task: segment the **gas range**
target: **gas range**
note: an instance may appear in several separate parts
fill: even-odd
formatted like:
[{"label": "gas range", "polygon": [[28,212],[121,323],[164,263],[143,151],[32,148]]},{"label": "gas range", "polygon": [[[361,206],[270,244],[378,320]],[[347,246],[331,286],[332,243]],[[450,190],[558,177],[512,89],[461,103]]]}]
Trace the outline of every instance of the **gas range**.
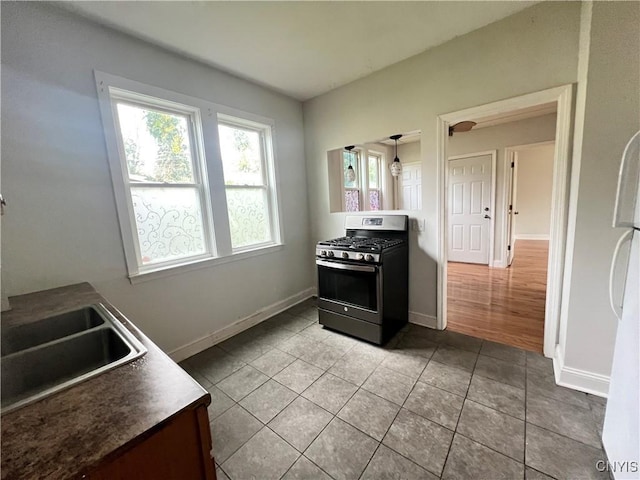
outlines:
[{"label": "gas range", "polygon": [[384,238],[361,236],[354,235],[352,236],[345,236],[330,240],[318,242],[316,249],[316,257],[332,258],[373,263],[379,263],[381,259],[381,253],[386,250],[402,244],[405,240],[398,238]]},{"label": "gas range", "polygon": [[408,320],[408,217],[404,215],[350,216],[345,219],[346,235],[330,240],[318,242],[316,246],[316,262],[318,273],[318,307],[320,323],[326,327],[378,344],[383,344],[397,332]]}]

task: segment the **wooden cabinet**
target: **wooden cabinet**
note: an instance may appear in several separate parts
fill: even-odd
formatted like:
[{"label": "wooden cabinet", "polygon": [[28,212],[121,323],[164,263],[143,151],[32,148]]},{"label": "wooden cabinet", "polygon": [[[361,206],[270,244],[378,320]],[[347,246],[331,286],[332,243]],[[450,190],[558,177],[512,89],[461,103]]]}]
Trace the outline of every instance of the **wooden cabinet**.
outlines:
[{"label": "wooden cabinet", "polygon": [[186,409],[144,434],[142,439],[136,439],[130,447],[126,445],[112,457],[108,458],[80,478],[96,480],[216,480],[215,466],[210,454],[212,446],[206,405],[199,404],[191,408]]}]

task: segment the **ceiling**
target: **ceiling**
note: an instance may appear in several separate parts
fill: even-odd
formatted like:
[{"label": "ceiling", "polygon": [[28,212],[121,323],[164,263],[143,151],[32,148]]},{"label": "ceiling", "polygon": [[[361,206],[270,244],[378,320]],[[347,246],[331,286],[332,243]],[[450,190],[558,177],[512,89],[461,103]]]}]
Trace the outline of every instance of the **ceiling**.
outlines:
[{"label": "ceiling", "polygon": [[55,2],[60,6],[104,24],[301,100],[306,100],[365,76],[459,36],[520,11],[538,2],[534,1],[274,1],[175,1],[165,2],[123,1]]}]

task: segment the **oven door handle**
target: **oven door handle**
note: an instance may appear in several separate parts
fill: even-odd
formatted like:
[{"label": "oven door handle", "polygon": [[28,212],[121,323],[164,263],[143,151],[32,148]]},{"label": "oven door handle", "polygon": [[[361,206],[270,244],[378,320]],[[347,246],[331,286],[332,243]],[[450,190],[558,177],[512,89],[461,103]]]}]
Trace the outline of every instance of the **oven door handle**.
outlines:
[{"label": "oven door handle", "polygon": [[345,263],[332,262],[330,261],[316,260],[317,265],[329,268],[344,270],[356,271],[363,272],[368,272],[372,273],[376,272],[376,266],[360,265],[356,265]]}]

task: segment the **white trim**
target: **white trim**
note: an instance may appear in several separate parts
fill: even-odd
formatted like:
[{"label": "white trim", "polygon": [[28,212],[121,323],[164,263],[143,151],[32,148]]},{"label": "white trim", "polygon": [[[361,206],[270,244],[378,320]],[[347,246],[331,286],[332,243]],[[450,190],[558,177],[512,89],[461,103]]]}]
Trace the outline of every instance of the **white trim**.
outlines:
[{"label": "white trim", "polygon": [[515,218],[513,212],[515,193],[515,178],[517,166],[517,152],[506,147],[503,162],[505,177],[503,185],[503,203],[501,207],[502,213],[502,221],[503,229],[501,233],[501,254],[503,261],[504,268],[509,267],[513,259],[513,250],[515,242],[514,236],[515,228]]},{"label": "white trim", "polygon": [[[437,288],[438,310],[438,328],[446,328],[447,232],[446,228],[447,210],[447,171],[445,167],[447,160],[448,125],[465,120],[470,120],[505,113],[519,109],[557,101],[557,113],[555,143],[555,154],[549,256],[549,267],[547,275],[547,291],[545,313],[544,354],[550,358],[554,352],[558,334],[562,296],[565,250],[570,251],[573,245],[566,245],[567,231],[567,217],[571,215],[576,207],[575,203],[568,203],[569,165],[570,142],[572,117],[571,113],[574,91],[572,83],[549,89],[441,115],[437,119],[437,153],[438,199],[437,206],[438,224],[440,228],[438,246],[438,283]],[[576,173],[571,171],[571,181],[575,180]]]},{"label": "white trim", "polygon": [[556,351],[553,360],[556,384],[565,387],[602,397],[607,399],[609,389],[610,377],[605,375],[598,374],[566,366],[564,363],[564,357],[561,346],[557,345]]},{"label": "white trim", "polygon": [[550,238],[549,234],[516,234],[515,236],[515,240],[550,240]]},{"label": "white trim", "polygon": [[434,329],[437,329],[437,318],[433,316],[411,311],[409,313],[409,323],[427,327]]},{"label": "white trim", "polygon": [[[490,267],[495,267],[495,257],[494,253],[495,247],[495,210],[497,182],[497,149],[495,150],[490,150],[457,155],[448,157],[448,161],[475,157],[491,155],[491,172],[490,195],[490,216],[488,256],[488,261],[487,265]],[[448,227],[448,218],[447,220],[447,229]]]},{"label": "white trim", "polygon": [[152,271],[129,276],[129,280],[131,284],[137,284],[170,276],[177,275],[201,269],[232,262],[250,258],[261,255],[274,253],[283,249],[284,244],[273,245],[258,247],[252,250],[246,250],[223,257],[207,258],[164,268]]},{"label": "white trim", "polygon": [[494,261],[492,268],[506,268],[508,267],[506,258],[501,260],[498,260]]},{"label": "white trim", "polygon": [[270,305],[258,311],[223,328],[175,349],[167,354],[176,362],[179,362],[207,349],[268,319],[315,295],[315,288],[313,287],[302,291],[285,299]]}]

